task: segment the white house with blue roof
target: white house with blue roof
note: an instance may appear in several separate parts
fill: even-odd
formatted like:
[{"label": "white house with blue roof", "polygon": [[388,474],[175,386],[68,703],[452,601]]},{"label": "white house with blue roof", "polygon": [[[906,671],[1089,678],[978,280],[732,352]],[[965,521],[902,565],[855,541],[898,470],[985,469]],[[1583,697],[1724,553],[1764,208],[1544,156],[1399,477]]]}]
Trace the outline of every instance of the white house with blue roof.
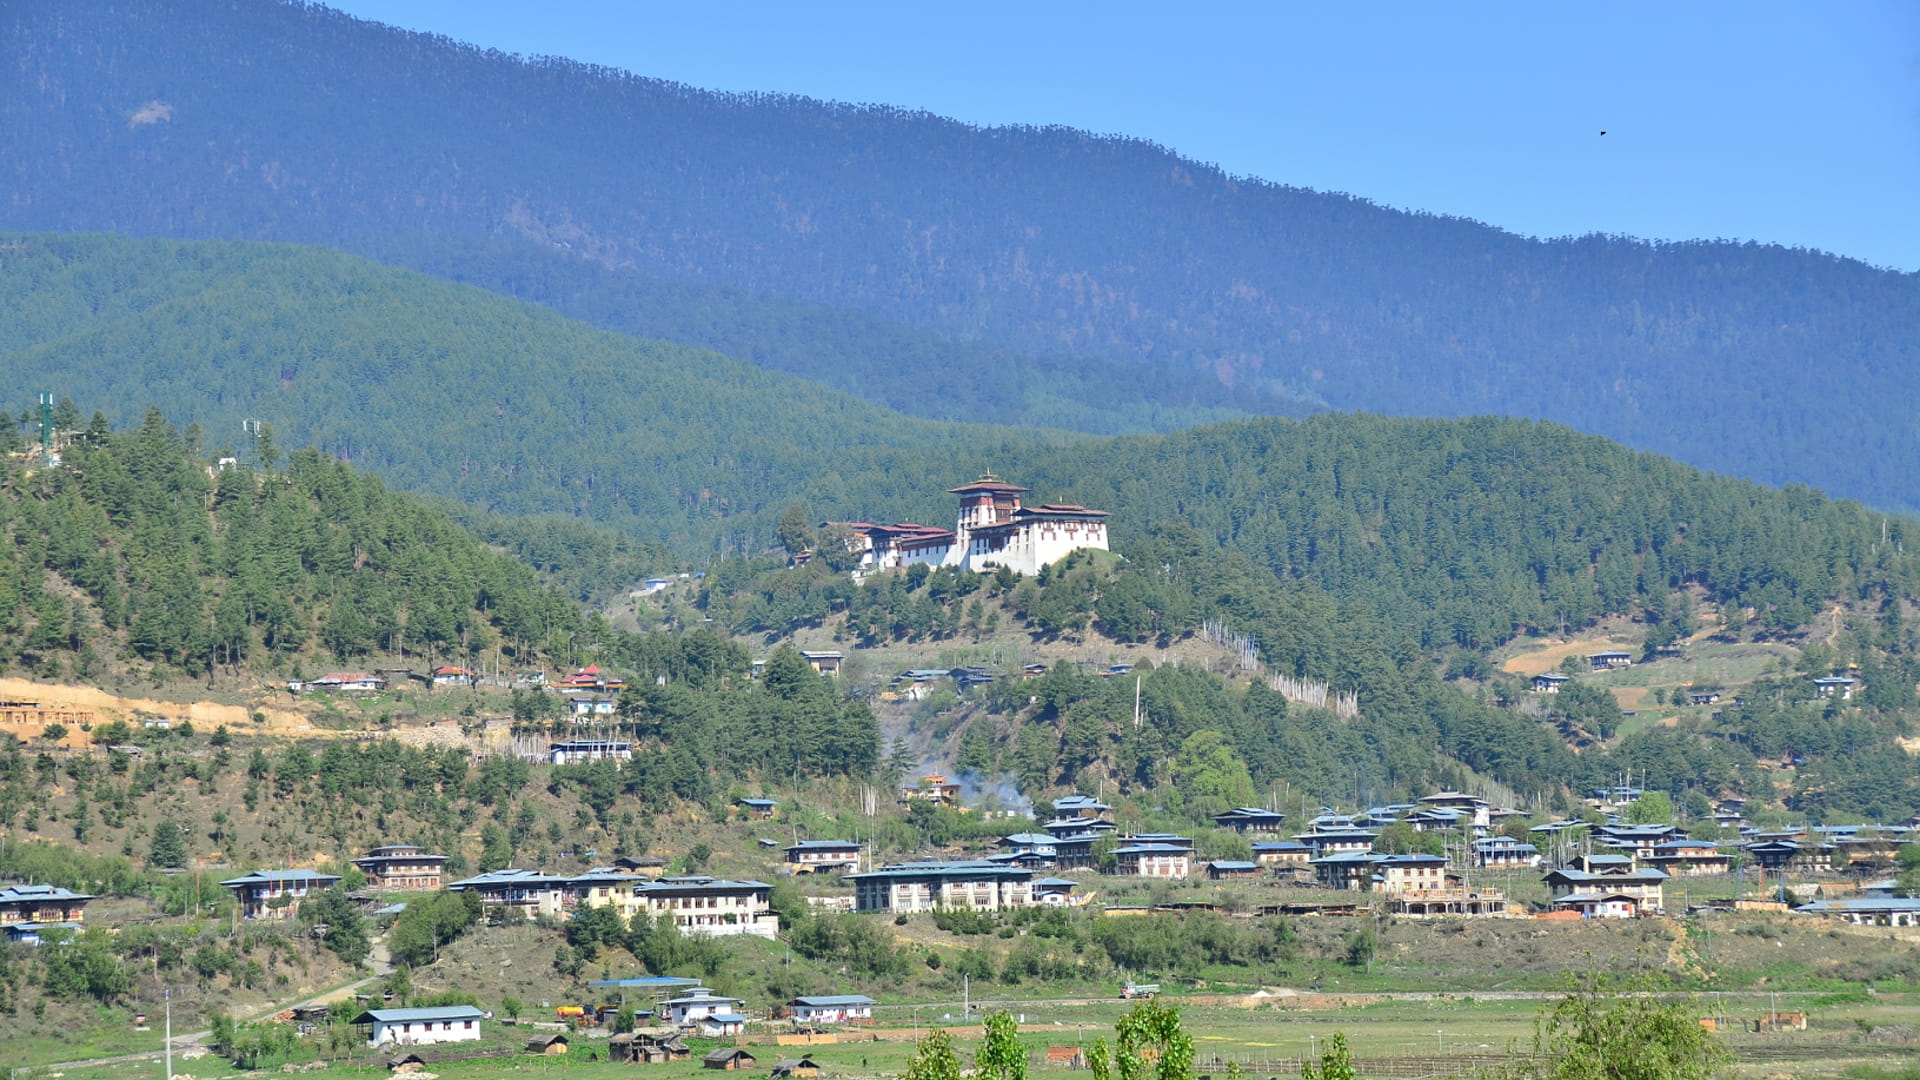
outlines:
[{"label": "white house with blue roof", "polygon": [[308,895],[331,887],[341,880],[339,876],[303,869],[260,870],[238,878],[221,881],[222,886],[233,892],[244,919],[291,918],[297,913],[299,901]]},{"label": "white house with blue roof", "polygon": [[860,1023],[872,1020],[875,999],[863,994],[842,995],[813,995],[796,997],[789,1002],[789,1012],[794,1024],[806,1024]]},{"label": "white house with blue roof", "polygon": [[366,1010],[350,1022],[367,1030],[367,1046],[416,1046],[480,1040],[483,1015],[479,1009],[469,1005]]}]

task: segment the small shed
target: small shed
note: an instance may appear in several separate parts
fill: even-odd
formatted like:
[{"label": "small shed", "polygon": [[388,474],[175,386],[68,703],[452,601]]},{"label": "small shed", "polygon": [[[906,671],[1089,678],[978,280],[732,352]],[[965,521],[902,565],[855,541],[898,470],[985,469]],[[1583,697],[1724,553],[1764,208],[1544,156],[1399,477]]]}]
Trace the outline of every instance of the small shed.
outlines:
[{"label": "small shed", "polygon": [[820,1067],[810,1056],[803,1055],[799,1057],[779,1059],[774,1065],[770,1075],[775,1078],[805,1078],[809,1080],[819,1075]]},{"label": "small shed", "polygon": [[704,1068],[731,1071],[737,1071],[754,1067],[758,1060],[747,1051],[737,1048],[724,1048],[711,1051],[704,1056],[702,1063]]},{"label": "small shed", "polygon": [[387,1066],[390,1071],[398,1073],[409,1072],[423,1068],[426,1063],[418,1053],[408,1052],[387,1059]]},{"label": "small shed", "polygon": [[563,1033],[545,1033],[529,1039],[526,1044],[526,1050],[531,1053],[546,1055],[562,1055],[569,1052],[570,1046],[568,1037]]}]

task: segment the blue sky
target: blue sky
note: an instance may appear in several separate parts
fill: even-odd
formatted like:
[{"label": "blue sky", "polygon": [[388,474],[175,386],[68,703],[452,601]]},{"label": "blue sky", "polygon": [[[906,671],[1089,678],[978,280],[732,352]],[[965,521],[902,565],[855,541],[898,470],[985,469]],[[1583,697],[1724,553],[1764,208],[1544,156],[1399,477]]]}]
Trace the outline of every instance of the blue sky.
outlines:
[{"label": "blue sky", "polygon": [[1553,236],[1600,231],[1660,239],[1733,238],[1818,248],[1905,270],[1920,270],[1920,5],[1909,1],[1848,3],[1468,4],[792,3],[641,4],[631,0],[330,0],[331,5],[362,17],[521,54],[555,54],[718,90],[788,92],[828,99],[910,106],[980,124],[1051,123],[1143,137],[1242,175],[1359,195],[1387,205],[1467,216],[1527,235]]}]

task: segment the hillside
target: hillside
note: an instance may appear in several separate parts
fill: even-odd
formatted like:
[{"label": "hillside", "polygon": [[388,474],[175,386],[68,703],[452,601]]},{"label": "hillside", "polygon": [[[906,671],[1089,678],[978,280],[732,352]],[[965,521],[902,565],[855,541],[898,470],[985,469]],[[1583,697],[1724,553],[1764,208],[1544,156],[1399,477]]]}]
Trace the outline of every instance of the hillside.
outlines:
[{"label": "hillside", "polygon": [[[1885,506],[1920,506],[1920,486],[1901,466],[1920,446],[1902,408],[1914,397],[1917,279],[1816,253],[1709,241],[1656,244],[1604,237],[1531,242],[1464,220],[1394,212],[1359,200],[1226,175],[1150,144],[1059,129],[979,129],[904,110],[711,93],[554,59],[529,61],[357,21],[317,6],[170,0],[32,5],[0,25],[0,45],[19,60],[0,75],[0,127],[10,148],[0,227],[285,240],[331,245],[484,283],[619,328],[712,346],[926,415],[956,416],[945,390],[1037,372],[996,401],[1004,418],[1113,430],[1167,426],[1233,409],[1266,412],[1325,406],[1419,415],[1512,414],[1550,419],[1769,484],[1797,481]],[[885,356],[898,343],[937,363],[890,367]]]},{"label": "hillside", "polygon": [[[1198,531],[1177,544],[1201,553],[1223,547],[1279,577],[1304,580],[1410,632],[1421,647],[1490,647],[1527,628],[1558,629],[1638,606],[1688,584],[1758,610],[1763,625],[1790,631],[1831,599],[1914,595],[1917,567],[1903,549],[1912,524],[1794,488],[1783,492],[1714,476],[1552,425],[1493,419],[1440,421],[1340,415],[1230,422],[1170,435],[1097,438],[918,420],[718,356],[595,330],[525,303],[321,249],[224,242],[183,243],[98,237],[14,236],[0,268],[0,302],[29,316],[0,326],[0,376],[32,388],[60,373],[60,392],[130,422],[150,403],[205,432],[209,451],[241,446],[243,418],[264,419],[281,445],[312,445],[394,483],[497,513],[545,515],[496,537],[554,572],[577,557],[598,568],[638,563],[583,536],[560,537],[555,514],[609,524],[691,561],[766,550],[786,509],[798,505],[806,520],[950,521],[955,508],[944,490],[988,468],[1035,488],[1037,497],[1107,509],[1122,551],[1178,526]],[[579,567],[565,572],[576,596],[598,587]]]}]

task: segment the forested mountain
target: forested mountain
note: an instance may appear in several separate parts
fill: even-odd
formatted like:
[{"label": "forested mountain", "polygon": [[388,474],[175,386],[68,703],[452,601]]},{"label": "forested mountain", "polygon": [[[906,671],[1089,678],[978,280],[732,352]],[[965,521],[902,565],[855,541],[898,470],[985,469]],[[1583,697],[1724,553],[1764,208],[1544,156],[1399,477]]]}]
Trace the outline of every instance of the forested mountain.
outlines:
[{"label": "forested mountain", "polygon": [[[978,129],[918,113],[780,97],[719,95],[556,59],[528,61],[357,21],[321,7],[226,0],[29,0],[0,21],[0,128],[8,146],[0,227],[310,241],[454,274],[617,327],[715,346],[930,416],[980,415],[1110,430],[1177,423],[1223,406],[1265,412],[1314,405],[1433,415],[1497,412],[1553,419],[1718,470],[1772,482],[1802,481],[1879,505],[1920,506],[1920,485],[1903,466],[1920,448],[1906,405],[1914,399],[1920,280],[1816,253],[1716,242],[1653,244],[1601,237],[1535,243],[1464,220],[1393,212],[1356,199],[1232,177],[1144,142],[1043,128]],[[1024,355],[1063,358],[1008,386]],[[890,343],[909,342],[921,365],[888,367]],[[949,387],[973,393],[981,410],[958,414]],[[1232,389],[1226,400],[1197,388],[1196,374]]]},{"label": "forested mountain", "polygon": [[445,516],[386,490],[378,480],[305,449],[293,455],[284,471],[259,474],[241,467],[213,472],[199,458],[200,430],[177,430],[155,409],[138,428],[115,432],[99,417],[65,449],[60,468],[42,468],[37,457],[10,455],[0,476],[0,664],[21,664],[40,677],[98,680],[125,659],[196,677],[236,672],[256,661],[283,672],[308,659],[327,665],[376,653],[471,663],[497,650],[513,664],[539,664],[560,642],[593,637],[580,607],[511,558],[489,549]]},{"label": "forested mountain", "polygon": [[[1800,626],[1828,599],[1914,595],[1916,566],[1903,547],[1913,524],[1798,489],[1774,492],[1553,426],[1509,419],[1411,420],[1339,415],[1232,422],[1165,436],[1051,436],[913,419],[719,356],[597,331],[531,305],[323,250],[273,245],[16,235],[0,250],[0,304],[24,317],[0,324],[0,375],[21,388],[43,384],[124,417],[151,401],[182,423],[199,422],[211,450],[243,446],[240,420],[263,418],[284,446],[312,445],[405,486],[511,514],[576,514],[673,547],[684,559],[765,548],[785,507],[801,505],[808,519],[950,521],[955,509],[945,490],[989,467],[1032,487],[1040,498],[1108,509],[1121,551],[1178,522],[1284,578],[1303,578],[1411,629],[1422,646],[1498,644],[1521,628],[1575,625],[1687,584],[1758,609],[1769,627]],[[552,520],[496,528],[495,538],[553,571],[581,558],[596,566],[639,565],[599,540],[560,537]],[[595,586],[574,568],[567,585],[583,596]]]}]

